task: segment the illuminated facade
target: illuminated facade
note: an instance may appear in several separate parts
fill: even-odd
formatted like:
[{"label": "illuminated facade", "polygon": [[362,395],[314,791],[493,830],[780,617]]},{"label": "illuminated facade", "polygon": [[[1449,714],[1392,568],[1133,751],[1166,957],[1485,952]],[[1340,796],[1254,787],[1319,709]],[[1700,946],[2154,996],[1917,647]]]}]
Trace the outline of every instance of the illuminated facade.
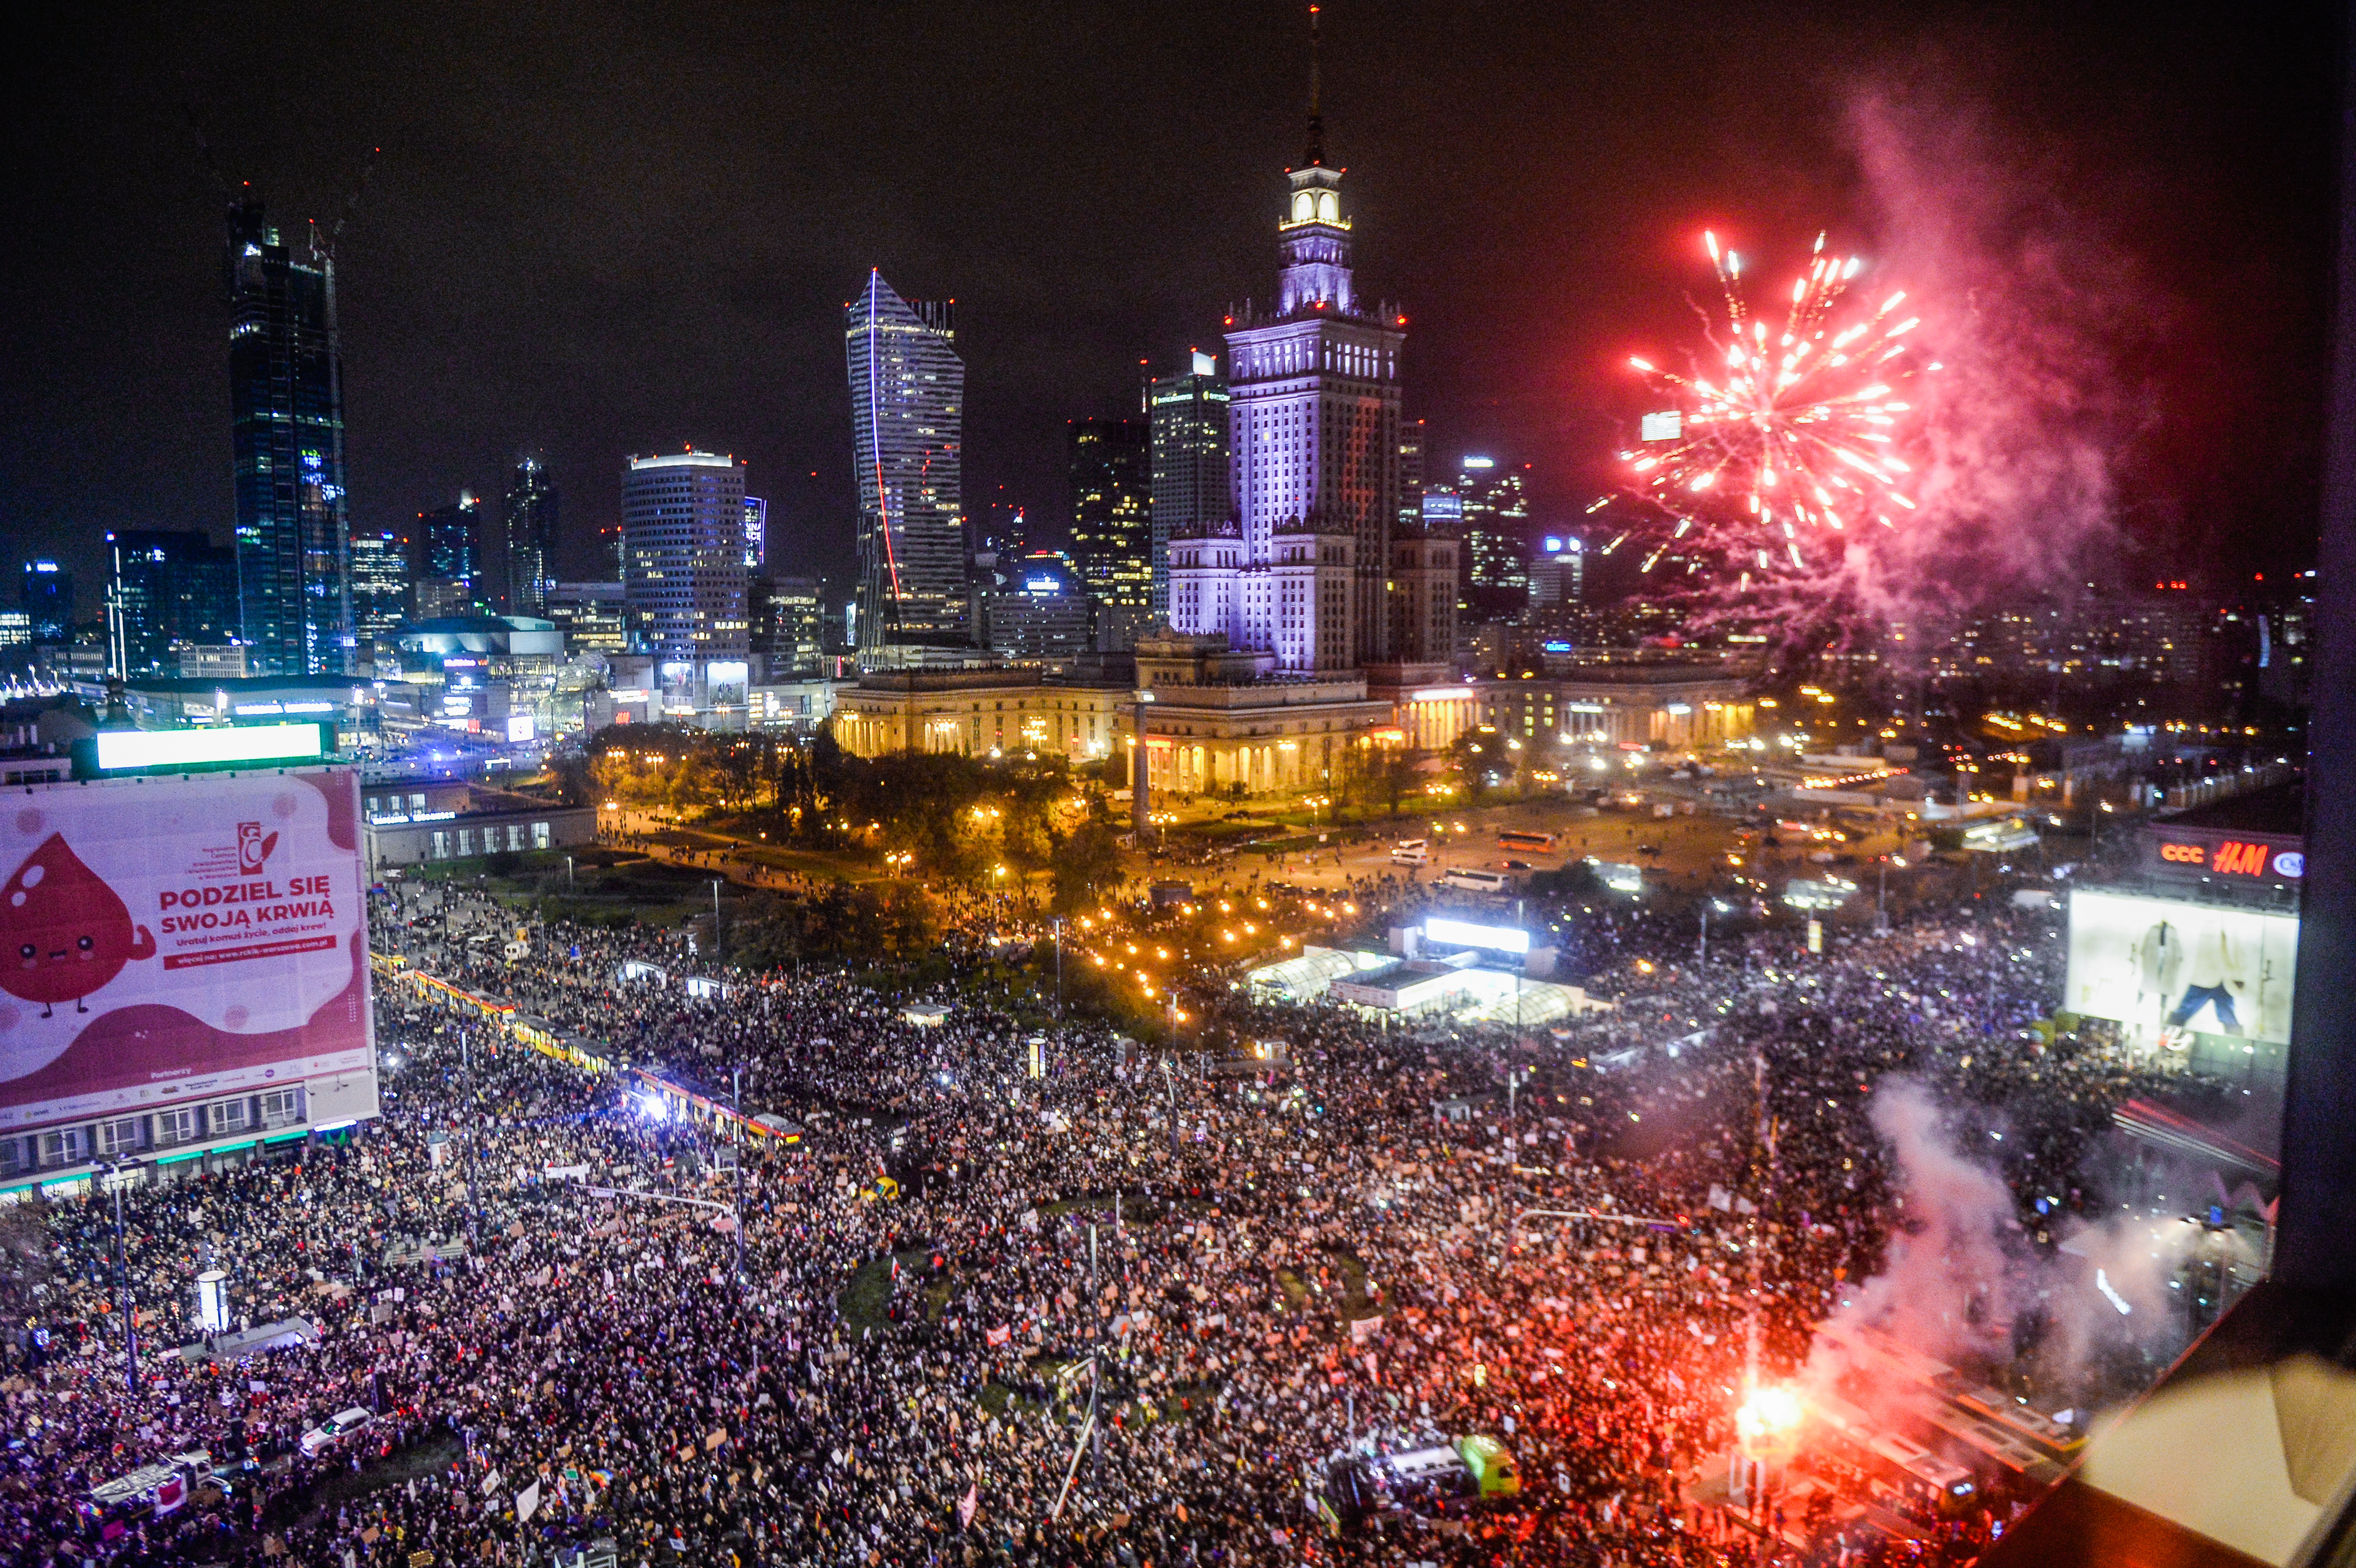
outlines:
[{"label": "illuminated facade", "polygon": [[859,489],[857,637],[862,665],[894,662],[889,649],[969,647],[966,528],[961,494],[963,365],[956,351],[950,303],[905,301],[872,271],[862,296],[846,306],[846,357],[852,414],[855,478]]},{"label": "illuminated facade", "polygon": [[1461,529],[1464,548],[1461,562],[1462,584],[1477,612],[1489,616],[1514,613],[1525,605],[1530,586],[1529,513],[1523,478],[1518,471],[1504,468],[1487,456],[1469,456],[1463,458],[1455,489],[1461,507]]},{"label": "illuminated facade", "polygon": [[1153,624],[1166,624],[1170,617],[1170,541],[1174,534],[1197,532],[1228,516],[1231,494],[1228,444],[1228,390],[1213,356],[1192,351],[1188,373],[1154,379],[1150,389],[1151,575],[1148,606]]},{"label": "illuminated facade", "polygon": [[1072,553],[1084,592],[1098,604],[1143,611],[1149,605],[1152,576],[1151,467],[1146,423],[1138,420],[1090,418],[1069,423],[1068,474],[1072,494]]},{"label": "illuminated facade", "polygon": [[1530,747],[1569,745],[1620,746],[1655,745],[1671,749],[1701,748],[1750,737],[1756,712],[1743,674],[1690,666],[1632,666],[1625,671],[1593,670],[1574,677],[1480,681],[1467,687],[1473,699],[1468,717]]},{"label": "illuminated facade", "polygon": [[480,499],[463,490],[456,502],[418,515],[415,538],[419,556],[413,609],[420,619],[487,613],[491,596],[485,576],[484,519]]},{"label": "illuminated facade", "polygon": [[744,465],[734,457],[692,450],[630,459],[624,481],[625,602],[646,635],[648,650],[664,661],[743,659],[749,653],[748,577],[744,563]]},{"label": "illuminated facade", "polygon": [[790,674],[814,674],[819,670],[823,648],[823,608],[821,583],[811,576],[764,575],[753,579],[751,590],[751,650],[761,657],[771,680]]},{"label": "illuminated facade", "polygon": [[108,532],[110,572],[106,602],[111,673],[123,678],[177,671],[178,646],[221,643],[236,636],[238,622],[235,552],[212,545],[209,537],[199,531],[123,531]]},{"label": "illuminated facade", "polygon": [[255,665],[273,674],[345,673],[356,650],[349,588],[343,418],[333,258],[315,235],[307,256],[297,260],[252,198],[238,198],[229,207],[225,277],[231,308],[230,348],[234,507],[241,628]]},{"label": "illuminated facade", "polygon": [[1150,789],[1184,793],[1323,791],[1336,780],[1346,753],[1388,719],[1390,704],[1369,696],[1366,679],[1356,672],[1268,680],[1272,655],[1267,650],[1232,649],[1221,634],[1173,634],[1141,639],[1136,646],[1137,684],[1151,699],[1125,705],[1142,719]]},{"label": "illuminated facade", "polygon": [[747,496],[744,504],[744,563],[748,570],[757,572],[765,568],[767,534],[767,503],[766,499]]},{"label": "illuminated facade", "polygon": [[1339,671],[1387,659],[1391,627],[1384,580],[1399,507],[1401,315],[1360,300],[1349,263],[1351,226],[1339,199],[1343,170],[1325,166],[1314,106],[1304,165],[1289,171],[1290,204],[1279,226],[1282,263],[1275,308],[1266,315],[1240,312],[1227,335],[1231,517],[1171,532],[1170,623],[1181,634],[1226,636],[1236,648],[1271,650],[1280,672]]},{"label": "illuminated facade", "polygon": [[1126,689],[1044,683],[1034,676],[999,671],[872,671],[837,694],[832,734],[845,751],[865,757],[908,750],[976,755],[1029,752],[1082,761],[1106,757],[1127,733]]},{"label": "illuminated facade", "polygon": [[504,537],[504,607],[510,613],[536,617],[545,616],[556,576],[556,545],[559,511],[557,492],[541,460],[528,456],[515,466],[502,503],[502,530]]},{"label": "illuminated facade", "polygon": [[407,536],[392,530],[362,530],[352,534],[350,551],[350,584],[359,657],[362,661],[373,660],[376,646],[389,639],[409,617],[412,599],[411,546]]}]

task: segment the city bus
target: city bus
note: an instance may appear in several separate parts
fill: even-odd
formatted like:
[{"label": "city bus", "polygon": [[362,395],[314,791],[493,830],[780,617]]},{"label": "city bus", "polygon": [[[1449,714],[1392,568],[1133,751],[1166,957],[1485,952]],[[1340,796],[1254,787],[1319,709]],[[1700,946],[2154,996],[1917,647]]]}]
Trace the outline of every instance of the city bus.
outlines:
[{"label": "city bus", "polygon": [[1496,843],[1503,848],[1551,853],[1555,851],[1558,842],[1557,833],[1525,830],[1507,830],[1498,832]]},{"label": "city bus", "polygon": [[1452,868],[1443,873],[1440,880],[1442,886],[1489,893],[1504,893],[1509,890],[1512,884],[1510,876],[1502,872]]},{"label": "city bus", "polygon": [[1422,838],[1395,842],[1391,851],[1391,863],[1395,865],[1419,865],[1427,864],[1430,858],[1428,842]]}]

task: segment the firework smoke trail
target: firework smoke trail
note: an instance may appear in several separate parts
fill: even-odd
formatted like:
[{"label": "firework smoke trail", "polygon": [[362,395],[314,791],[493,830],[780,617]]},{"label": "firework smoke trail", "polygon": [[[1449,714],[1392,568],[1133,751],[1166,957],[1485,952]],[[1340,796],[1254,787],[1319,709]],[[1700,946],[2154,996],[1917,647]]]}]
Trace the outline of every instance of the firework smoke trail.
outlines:
[{"label": "firework smoke trail", "polygon": [[[1730,252],[1717,258],[1728,285],[1692,374],[1676,381],[1649,372],[1683,418],[1705,413],[1710,422],[1627,456],[1659,458],[1589,510],[1621,519],[1603,553],[1641,550],[1651,598],[1681,606],[1697,631],[1722,628],[1766,633],[1771,662],[1790,668],[1820,653],[1873,650],[1893,675],[1913,667],[1957,625],[2002,597],[2049,593],[2096,575],[2125,543],[2119,531],[2118,472],[2154,425],[2154,399],[2120,369],[2136,347],[2164,332],[2170,302],[2095,220],[2070,209],[2049,161],[1930,84],[1904,81],[1858,91],[1847,113],[1878,270],[1904,282],[1908,295],[1881,316],[1847,309],[1820,252],[1800,281],[1783,331],[1751,316],[1741,297],[1745,269]],[[1890,375],[1853,384],[1844,403],[1816,346],[1863,322],[1886,333],[1916,318]],[[1804,464],[1762,431],[1783,428],[1812,456]],[[1881,338],[1858,338],[1840,371],[1852,371]],[[1847,430],[1851,456],[1805,443]],[[1809,344],[1790,370],[1815,374],[1783,384],[1783,354]],[[1827,483],[1803,516],[1802,473]],[[1874,476],[1857,464],[1894,456],[1905,467]],[[1820,392],[1821,419],[1801,420],[1802,398]],[[1767,457],[1784,506],[1766,495]]]},{"label": "firework smoke trail", "polygon": [[1955,102],[1932,74],[1882,83],[1852,98],[1847,117],[1881,262],[1917,288],[1924,321],[1918,332],[1944,368],[1921,386],[1914,524],[1879,540],[1849,574],[1858,612],[1869,620],[1913,626],[1908,647],[1919,649],[1995,598],[2049,590],[2096,574],[2131,542],[2121,534],[2120,476],[2158,420],[2154,392],[2125,367],[2166,334],[2174,302],[2137,262],[2108,241],[2099,216],[2071,208],[2056,156],[1996,125],[1981,109]]}]

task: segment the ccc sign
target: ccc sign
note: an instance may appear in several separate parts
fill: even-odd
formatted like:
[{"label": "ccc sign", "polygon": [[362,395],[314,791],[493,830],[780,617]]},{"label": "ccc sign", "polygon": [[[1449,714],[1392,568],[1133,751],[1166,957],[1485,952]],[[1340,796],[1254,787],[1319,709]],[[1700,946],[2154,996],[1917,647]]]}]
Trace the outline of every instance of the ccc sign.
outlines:
[{"label": "ccc sign", "polygon": [[2297,850],[2276,851],[2264,843],[2229,840],[2211,844],[2162,839],[2158,844],[2158,854],[2164,864],[2209,870],[2218,875],[2258,878],[2270,875],[2288,881],[2303,876],[2304,855]]}]

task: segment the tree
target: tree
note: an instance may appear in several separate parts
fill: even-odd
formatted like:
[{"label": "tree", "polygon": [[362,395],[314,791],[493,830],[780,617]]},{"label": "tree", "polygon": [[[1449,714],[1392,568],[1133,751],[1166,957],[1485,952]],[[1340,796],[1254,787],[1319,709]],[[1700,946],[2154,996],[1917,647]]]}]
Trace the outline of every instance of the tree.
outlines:
[{"label": "tree", "polygon": [[1405,747],[1384,748],[1378,755],[1374,768],[1376,781],[1387,802],[1388,815],[1394,817],[1400,815],[1404,797],[1414,786],[1417,776],[1417,765],[1421,754]]},{"label": "tree", "polygon": [[573,807],[594,804],[596,786],[594,758],[584,750],[566,750],[552,755],[548,766],[562,804]]},{"label": "tree", "polygon": [[1066,913],[1093,902],[1101,889],[1119,884],[1122,874],[1118,839],[1110,827],[1101,822],[1087,822],[1058,840],[1053,849],[1054,908]]},{"label": "tree", "polygon": [[1477,803],[1488,789],[1492,770],[1504,771],[1502,741],[1494,732],[1472,731],[1459,736],[1451,746],[1451,762],[1458,770],[1471,802]]}]

